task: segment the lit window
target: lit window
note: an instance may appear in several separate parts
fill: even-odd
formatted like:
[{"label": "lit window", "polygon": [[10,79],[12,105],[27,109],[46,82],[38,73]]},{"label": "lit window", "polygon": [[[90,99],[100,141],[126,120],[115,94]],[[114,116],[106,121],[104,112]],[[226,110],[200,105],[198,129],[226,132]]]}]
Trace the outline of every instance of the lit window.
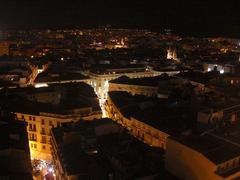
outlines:
[{"label": "lit window", "polygon": [[36,126],[37,125],[33,124],[33,131],[36,131]]}]

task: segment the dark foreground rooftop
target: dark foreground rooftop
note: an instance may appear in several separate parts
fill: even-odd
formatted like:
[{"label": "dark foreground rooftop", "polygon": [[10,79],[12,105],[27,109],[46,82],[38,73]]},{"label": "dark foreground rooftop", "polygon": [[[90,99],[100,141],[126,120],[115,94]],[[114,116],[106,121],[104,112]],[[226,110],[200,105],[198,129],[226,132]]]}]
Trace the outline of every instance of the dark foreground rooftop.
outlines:
[{"label": "dark foreground rooftop", "polygon": [[169,137],[183,144],[192,148],[200,153],[215,164],[220,164],[227,161],[232,160],[232,159],[240,156],[240,146],[238,146],[230,142],[219,138],[215,136],[210,134],[205,134],[207,135],[199,136],[192,136],[185,138],[183,138]]}]

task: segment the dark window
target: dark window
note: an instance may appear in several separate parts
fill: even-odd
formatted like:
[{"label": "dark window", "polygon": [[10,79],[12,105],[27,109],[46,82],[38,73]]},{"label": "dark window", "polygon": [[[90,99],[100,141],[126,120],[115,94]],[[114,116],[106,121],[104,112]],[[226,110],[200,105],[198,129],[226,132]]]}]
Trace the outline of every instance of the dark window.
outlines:
[{"label": "dark window", "polygon": [[42,143],[46,143],[46,136],[42,136]]},{"label": "dark window", "polygon": [[53,126],[52,121],[50,119],[49,124],[51,126]]},{"label": "dark window", "polygon": [[33,129],[32,125],[33,124],[29,123],[29,130],[32,131]]},{"label": "dark window", "polygon": [[41,133],[44,134],[46,134],[45,129],[46,128],[42,128],[42,129]]}]

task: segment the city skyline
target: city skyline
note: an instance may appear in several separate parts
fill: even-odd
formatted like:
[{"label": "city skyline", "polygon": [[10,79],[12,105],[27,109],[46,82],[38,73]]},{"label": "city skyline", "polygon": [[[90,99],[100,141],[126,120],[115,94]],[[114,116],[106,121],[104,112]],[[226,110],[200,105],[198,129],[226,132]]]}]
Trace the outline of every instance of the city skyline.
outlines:
[{"label": "city skyline", "polygon": [[20,2],[14,0],[3,1],[0,10],[0,27],[3,29],[18,29],[49,28],[66,28],[71,27],[92,28],[110,24],[114,27],[119,28],[144,28],[159,31],[166,28],[172,29],[177,33],[185,35],[206,36],[211,36],[240,37],[240,25],[238,25],[240,18],[240,14],[238,13],[239,3],[238,1],[221,2],[195,1],[178,1],[174,0],[169,2],[165,1],[159,2],[151,0],[149,1],[139,1],[135,0],[129,1],[119,1],[113,2],[108,0],[102,1],[91,0],[89,1],[75,1],[69,2],[64,0],[56,1],[36,0],[34,1],[24,0]]}]

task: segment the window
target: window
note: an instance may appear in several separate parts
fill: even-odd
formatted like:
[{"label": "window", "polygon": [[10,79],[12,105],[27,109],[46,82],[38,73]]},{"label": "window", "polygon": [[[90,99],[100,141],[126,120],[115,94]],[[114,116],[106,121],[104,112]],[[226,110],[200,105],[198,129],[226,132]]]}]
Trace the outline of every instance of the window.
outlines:
[{"label": "window", "polygon": [[225,168],[226,166],[226,169],[229,169],[229,163],[227,161]]},{"label": "window", "polygon": [[21,115],[21,119],[24,119],[24,115]]},{"label": "window", "polygon": [[29,120],[32,120],[32,116],[29,116]]},{"label": "window", "polygon": [[33,128],[31,123],[29,123],[29,129],[31,132]]},{"label": "window", "polygon": [[46,147],[45,144],[44,146],[43,144],[42,149],[44,149],[45,151]]},{"label": "window", "polygon": [[45,124],[44,119],[41,120],[41,121],[42,126],[43,125]]},{"label": "window", "polygon": [[37,135],[35,134],[29,134],[29,139],[32,141],[37,141]]},{"label": "window", "polygon": [[49,124],[51,126],[53,126],[52,121],[50,119]]},{"label": "window", "polygon": [[36,126],[37,125],[33,124],[33,131],[36,131]]},{"label": "window", "polygon": [[46,143],[46,136],[42,136],[42,143]]},{"label": "window", "polygon": [[46,134],[45,129],[46,128],[42,128],[41,133],[42,134]]},{"label": "window", "polygon": [[33,148],[33,144],[31,142],[31,148]]},{"label": "window", "polygon": [[33,134],[29,134],[29,139],[32,140],[33,138]]},{"label": "window", "polygon": [[57,122],[57,127],[60,127],[60,122]]},{"label": "window", "polygon": [[37,119],[34,117],[31,119],[34,121]]},{"label": "window", "polygon": [[37,144],[34,144],[34,148],[37,149]]}]

